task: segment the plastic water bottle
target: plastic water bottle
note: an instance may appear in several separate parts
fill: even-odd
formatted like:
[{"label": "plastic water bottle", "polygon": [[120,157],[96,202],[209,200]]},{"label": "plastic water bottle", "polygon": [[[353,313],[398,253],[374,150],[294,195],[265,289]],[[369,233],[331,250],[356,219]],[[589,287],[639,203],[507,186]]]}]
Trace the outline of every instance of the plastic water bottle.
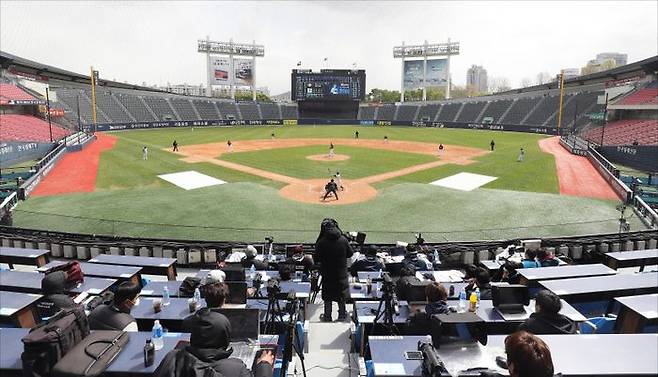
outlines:
[{"label": "plastic water bottle", "polygon": [[170,301],[170,293],[167,286],[165,286],[163,291],[162,304],[163,306],[169,305]]},{"label": "plastic water bottle", "polygon": [[152,329],[152,342],[156,351],[163,348],[163,329],[159,321],[160,320],[154,320],[154,325]]},{"label": "plastic water bottle", "polygon": [[378,277],[381,279],[383,274],[382,269],[379,269],[378,273],[379,273]]},{"label": "plastic water bottle", "polygon": [[249,276],[252,281],[255,277],[256,273],[256,269],[254,264],[252,264],[249,270]]},{"label": "plastic water bottle", "polygon": [[466,309],[467,304],[466,293],[465,291],[461,291],[459,295],[459,310],[460,312],[464,312]]},{"label": "plastic water bottle", "polygon": [[201,300],[201,296],[199,288],[197,288],[199,287],[195,288],[193,296],[195,302],[196,300],[197,304]]},{"label": "plastic water bottle", "polygon": [[433,253],[433,261],[434,265],[440,265],[439,254],[437,250],[435,249]]},{"label": "plastic water bottle", "polygon": [[475,292],[477,300],[478,305],[480,301],[480,292],[479,288],[476,288]]}]

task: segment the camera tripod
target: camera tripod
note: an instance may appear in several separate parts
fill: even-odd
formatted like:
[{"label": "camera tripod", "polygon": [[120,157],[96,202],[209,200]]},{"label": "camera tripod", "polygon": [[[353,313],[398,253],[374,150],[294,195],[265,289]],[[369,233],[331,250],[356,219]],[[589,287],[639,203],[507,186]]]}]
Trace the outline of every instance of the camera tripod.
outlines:
[{"label": "camera tripod", "polygon": [[387,335],[399,335],[399,332],[394,323],[395,307],[395,297],[392,283],[384,281],[384,284],[382,294],[382,299],[379,303],[377,310],[375,312],[375,318],[373,322],[373,326],[370,334],[373,335],[377,324],[381,324],[387,332]]}]

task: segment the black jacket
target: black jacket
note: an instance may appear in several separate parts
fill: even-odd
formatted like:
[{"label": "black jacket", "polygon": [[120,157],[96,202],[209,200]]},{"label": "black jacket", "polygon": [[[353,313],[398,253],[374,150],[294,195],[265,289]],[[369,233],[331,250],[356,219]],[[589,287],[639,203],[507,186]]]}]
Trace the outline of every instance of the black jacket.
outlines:
[{"label": "black jacket", "polygon": [[562,314],[548,315],[541,313],[532,313],[530,317],[523,323],[519,326],[519,330],[523,330],[537,335],[548,334],[575,334],[577,330],[576,324],[570,319]]},{"label": "black jacket", "polygon": [[241,262],[242,267],[249,269],[253,264],[257,271],[268,270],[269,266],[268,262],[255,259],[255,257],[245,257]]},{"label": "black jacket", "polygon": [[329,222],[321,231],[315,246],[316,258],[321,265],[320,270],[322,277],[322,297],[324,301],[338,301],[349,298],[349,287],[347,265],[347,259],[353,255],[353,251],[348,241],[337,226]]},{"label": "black jacket", "polygon": [[385,265],[379,257],[373,256],[366,256],[365,258],[355,261],[350,267],[350,271],[353,276],[357,276],[359,271],[376,272],[380,270],[385,271]]},{"label": "black jacket", "polygon": [[272,365],[262,362],[255,366],[252,374],[240,359],[229,358],[233,350],[228,348],[231,335],[231,328],[229,320],[222,314],[207,308],[202,308],[192,315],[185,318],[182,326],[183,330],[190,333],[190,345],[179,349],[174,349],[168,353],[158,369],[157,377],[206,377],[216,375],[227,377],[272,377]]},{"label": "black jacket", "polygon": [[65,276],[63,271],[55,271],[44,276],[41,282],[42,293],[46,296],[37,305],[38,313],[42,319],[51,317],[60,310],[76,306],[77,305],[73,300],[73,299],[64,293],[67,284]]},{"label": "black jacket", "polygon": [[97,307],[88,315],[89,325],[91,330],[122,330],[132,322],[136,320],[128,313],[123,312],[110,303],[105,304],[102,304]]},{"label": "black jacket", "polygon": [[198,348],[190,345],[180,349],[174,349],[167,354],[158,369],[157,377],[205,377],[212,374],[228,377],[271,377],[273,372],[272,367],[269,363],[261,362],[254,367],[253,373],[249,371],[245,365],[240,359],[230,358],[231,350],[211,348]]}]

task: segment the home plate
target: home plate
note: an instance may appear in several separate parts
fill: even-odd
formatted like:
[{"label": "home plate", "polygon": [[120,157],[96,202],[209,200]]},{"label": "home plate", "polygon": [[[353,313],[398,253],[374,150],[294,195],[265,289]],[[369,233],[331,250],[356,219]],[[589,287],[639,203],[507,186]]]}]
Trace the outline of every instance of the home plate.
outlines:
[{"label": "home plate", "polygon": [[190,190],[205,187],[223,184],[227,182],[200,173],[195,171],[186,171],[182,172],[160,175],[158,177],[173,184],[186,190]]},{"label": "home plate", "polygon": [[463,172],[448,177],[431,182],[430,185],[440,186],[465,191],[471,191],[488,183],[497,179],[497,177],[495,177]]}]

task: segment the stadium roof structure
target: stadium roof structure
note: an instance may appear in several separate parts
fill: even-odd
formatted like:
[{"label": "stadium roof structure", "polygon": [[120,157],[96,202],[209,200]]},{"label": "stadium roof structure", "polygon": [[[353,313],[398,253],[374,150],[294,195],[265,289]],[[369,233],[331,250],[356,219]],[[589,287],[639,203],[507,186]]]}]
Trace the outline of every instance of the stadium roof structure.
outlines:
[{"label": "stadium roof structure", "polygon": [[[614,80],[618,80],[646,74],[652,74],[658,72],[658,55],[646,59],[608,70],[582,76],[578,76],[564,81],[565,87],[575,87],[599,83],[603,83]],[[549,89],[558,89],[558,81],[554,81],[549,83],[522,88],[514,89],[504,92],[496,93],[496,95],[503,94],[512,94],[530,92]]]},{"label": "stadium roof structure", "polygon": [[[40,63],[11,54],[4,51],[0,51],[0,67],[13,73],[25,75],[41,81],[58,80],[78,83],[85,85],[90,85],[90,76],[73,72]],[[157,92],[163,92],[153,88],[107,80],[99,79],[98,85],[117,88],[139,90]]]}]

